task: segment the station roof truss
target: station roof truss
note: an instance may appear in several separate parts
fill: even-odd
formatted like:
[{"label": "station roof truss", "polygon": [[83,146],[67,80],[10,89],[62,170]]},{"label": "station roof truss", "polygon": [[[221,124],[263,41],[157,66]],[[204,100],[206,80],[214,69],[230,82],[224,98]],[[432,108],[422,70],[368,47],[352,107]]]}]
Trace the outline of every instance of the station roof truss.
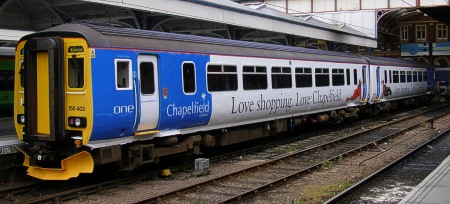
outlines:
[{"label": "station roof truss", "polygon": [[[265,42],[275,44],[292,45],[304,39],[315,39],[371,47],[376,47],[376,38],[359,31],[349,26],[327,24],[309,16],[297,17],[268,8],[262,4],[245,6],[229,0],[166,0],[150,1],[128,0],[81,0],[77,1],[69,0],[0,0],[0,29],[15,30],[29,32],[46,29],[64,23],[84,21],[91,21],[121,24],[126,27],[131,27],[141,29],[190,34],[229,39]],[[5,41],[6,39],[0,36],[0,40]]]}]

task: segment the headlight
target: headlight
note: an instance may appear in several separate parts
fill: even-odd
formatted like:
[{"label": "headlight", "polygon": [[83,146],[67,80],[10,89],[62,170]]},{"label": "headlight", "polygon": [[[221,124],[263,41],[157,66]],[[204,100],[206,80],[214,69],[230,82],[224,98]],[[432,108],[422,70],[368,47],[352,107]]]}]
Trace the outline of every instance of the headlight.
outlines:
[{"label": "headlight", "polygon": [[25,115],[23,114],[18,114],[17,117],[17,123],[21,124],[25,124]]},{"label": "headlight", "polygon": [[84,117],[69,117],[68,120],[68,125],[71,127],[86,127],[87,123],[87,119]]},{"label": "headlight", "polygon": [[75,121],[75,126],[79,127],[81,124],[81,122],[80,118],[76,118]]}]

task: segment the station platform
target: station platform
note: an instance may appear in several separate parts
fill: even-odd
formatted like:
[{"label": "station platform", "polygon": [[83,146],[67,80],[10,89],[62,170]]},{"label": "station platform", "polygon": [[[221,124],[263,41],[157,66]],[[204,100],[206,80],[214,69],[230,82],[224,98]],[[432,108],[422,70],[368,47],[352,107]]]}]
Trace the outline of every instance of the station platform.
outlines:
[{"label": "station platform", "polygon": [[444,204],[450,203],[450,156],[449,156],[431,173],[403,199],[400,204]]},{"label": "station platform", "polygon": [[13,154],[18,152],[16,146],[25,145],[25,143],[19,140],[18,139],[14,128],[13,117],[1,117],[0,120],[0,155]]},{"label": "station platform", "polygon": [[23,146],[27,143],[25,143],[19,140],[18,139],[16,135],[2,135],[0,138],[0,155],[2,155],[18,153],[20,151],[15,147],[19,146]]}]

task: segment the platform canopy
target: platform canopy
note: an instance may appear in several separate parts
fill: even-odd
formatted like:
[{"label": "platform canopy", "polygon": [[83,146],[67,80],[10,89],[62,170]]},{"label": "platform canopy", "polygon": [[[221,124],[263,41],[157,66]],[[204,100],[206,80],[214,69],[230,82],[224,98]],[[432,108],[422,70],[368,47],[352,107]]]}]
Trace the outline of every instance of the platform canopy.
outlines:
[{"label": "platform canopy", "polygon": [[82,0],[84,1],[138,10],[185,17],[237,26],[292,35],[356,45],[371,47],[376,47],[377,43],[376,38],[363,33],[349,26],[336,26],[322,22],[310,17],[297,17],[270,9],[263,6],[254,8],[249,7],[227,0],[160,0],[156,1],[128,0]]},{"label": "platform canopy", "polygon": [[273,9],[264,4],[241,4],[228,0],[76,0],[0,0],[0,29],[14,30],[14,33],[0,32],[0,43],[16,39],[25,34],[21,31],[37,31],[49,28],[60,24],[84,21],[93,21],[109,23],[117,23],[134,28],[169,32],[182,33],[239,40],[265,42],[286,45],[297,46],[299,42],[304,42],[311,39],[370,47],[376,47],[377,43],[376,35],[369,34],[351,25],[325,22],[311,15],[294,16]]}]

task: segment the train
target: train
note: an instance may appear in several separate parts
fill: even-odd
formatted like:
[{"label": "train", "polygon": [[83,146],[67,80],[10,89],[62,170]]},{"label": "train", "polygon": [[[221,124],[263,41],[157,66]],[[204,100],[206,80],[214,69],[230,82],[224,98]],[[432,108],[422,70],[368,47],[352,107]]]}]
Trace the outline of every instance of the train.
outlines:
[{"label": "train", "polygon": [[14,65],[15,47],[0,47],[0,117],[13,116],[13,101],[14,79]]},{"label": "train", "polygon": [[27,173],[33,177],[44,180],[66,180],[90,173],[100,166],[113,165],[120,171],[129,171],[146,164],[157,163],[166,158],[184,154],[199,155],[203,149],[213,149],[279,134],[305,124],[333,123],[338,124],[344,120],[356,118],[363,113],[375,114],[381,111],[393,109],[405,104],[413,104],[426,101],[430,96],[433,85],[433,68],[420,62],[358,55],[285,46],[134,29],[96,23],[72,23],[57,26],[25,36],[18,43],[16,49],[16,64],[14,98],[15,127],[19,140],[26,142],[27,146],[19,148],[25,157],[23,165],[28,167]]}]

